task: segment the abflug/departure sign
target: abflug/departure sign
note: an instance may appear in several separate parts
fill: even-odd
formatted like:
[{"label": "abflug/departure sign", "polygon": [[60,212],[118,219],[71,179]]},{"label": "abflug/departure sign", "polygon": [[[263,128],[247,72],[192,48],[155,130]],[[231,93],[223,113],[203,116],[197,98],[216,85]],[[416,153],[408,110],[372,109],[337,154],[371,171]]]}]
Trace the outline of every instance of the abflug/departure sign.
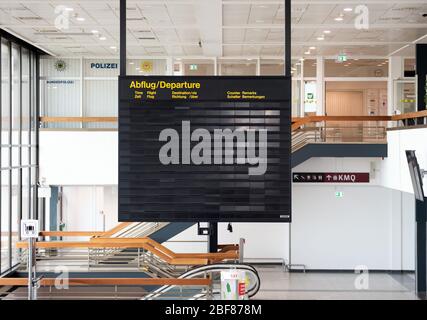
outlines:
[{"label": "abflug/departure sign", "polygon": [[120,104],[119,121],[119,220],[124,221],[267,221],[290,222],[290,118],[289,79],[281,77],[121,77],[119,87]]}]

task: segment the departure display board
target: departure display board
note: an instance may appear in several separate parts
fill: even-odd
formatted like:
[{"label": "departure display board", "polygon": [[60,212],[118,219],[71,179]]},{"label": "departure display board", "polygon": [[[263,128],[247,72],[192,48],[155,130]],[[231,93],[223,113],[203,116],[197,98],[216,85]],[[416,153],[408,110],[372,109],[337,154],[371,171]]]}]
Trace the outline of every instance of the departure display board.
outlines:
[{"label": "departure display board", "polygon": [[291,177],[290,156],[291,134],[290,78],[273,76],[265,77],[220,77],[126,76],[119,79],[119,221],[126,221],[282,222],[291,222]]}]

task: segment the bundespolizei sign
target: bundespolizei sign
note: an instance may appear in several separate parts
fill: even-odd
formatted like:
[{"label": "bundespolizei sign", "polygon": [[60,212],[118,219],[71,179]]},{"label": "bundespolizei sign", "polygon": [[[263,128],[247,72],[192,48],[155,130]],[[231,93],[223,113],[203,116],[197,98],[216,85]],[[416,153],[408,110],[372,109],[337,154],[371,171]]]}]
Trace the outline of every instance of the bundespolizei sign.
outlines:
[{"label": "bundespolizei sign", "polygon": [[282,77],[149,77],[128,76],[120,77],[119,86],[120,107],[119,114],[119,221],[160,221],[289,222],[291,218],[291,191],[290,144],[291,140],[290,79]]}]

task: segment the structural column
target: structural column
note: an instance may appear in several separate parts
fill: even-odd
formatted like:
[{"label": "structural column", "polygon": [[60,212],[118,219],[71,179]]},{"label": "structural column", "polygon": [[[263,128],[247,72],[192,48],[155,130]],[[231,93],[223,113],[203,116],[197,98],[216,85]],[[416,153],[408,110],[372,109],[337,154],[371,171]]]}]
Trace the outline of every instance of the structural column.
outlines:
[{"label": "structural column", "polygon": [[[322,57],[317,57],[316,64],[316,86],[317,102],[317,106],[316,115],[325,115],[325,92],[324,71],[324,58]],[[301,88],[302,91],[305,88]]]},{"label": "structural column", "polygon": [[417,86],[417,111],[427,110],[427,84],[426,80],[427,74],[427,44],[416,44],[416,64]]},{"label": "structural column", "polygon": [[427,287],[427,240],[426,236],[427,204],[427,198],[425,198],[424,201],[416,200],[416,291],[419,295],[424,296],[426,295]]},{"label": "structural column", "polygon": [[395,89],[394,84],[396,79],[397,80],[403,76],[403,61],[402,57],[398,56],[393,56],[389,58],[388,75],[387,93],[388,95],[387,99],[388,103],[387,110],[387,114],[390,115],[395,114],[395,109],[397,105],[395,99]]}]

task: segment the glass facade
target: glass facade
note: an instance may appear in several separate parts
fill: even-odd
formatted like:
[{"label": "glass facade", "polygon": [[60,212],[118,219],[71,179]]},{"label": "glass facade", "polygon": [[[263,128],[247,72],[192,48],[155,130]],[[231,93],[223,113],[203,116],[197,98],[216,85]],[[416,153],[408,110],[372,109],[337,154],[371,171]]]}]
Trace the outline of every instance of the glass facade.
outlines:
[{"label": "glass facade", "polygon": [[1,135],[0,139],[1,145],[1,173],[0,177],[1,191],[0,195],[1,211],[0,222],[1,236],[0,243],[1,247],[0,268],[0,274],[7,272],[19,262],[19,257],[16,242],[20,240],[20,219],[36,218],[36,194],[37,160],[37,132],[38,128],[37,119],[37,83],[36,78],[38,57],[36,53],[8,38],[0,37],[1,45],[0,49],[1,65],[0,69],[1,79],[0,95]]}]

